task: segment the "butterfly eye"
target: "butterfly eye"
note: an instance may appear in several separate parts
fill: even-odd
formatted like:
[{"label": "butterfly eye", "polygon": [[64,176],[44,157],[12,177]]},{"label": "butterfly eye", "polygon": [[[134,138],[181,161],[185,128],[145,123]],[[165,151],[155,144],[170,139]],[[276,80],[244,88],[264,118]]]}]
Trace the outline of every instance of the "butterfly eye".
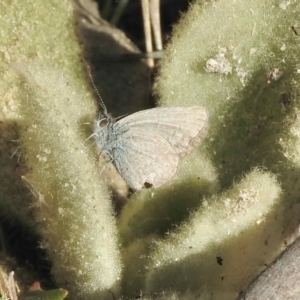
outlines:
[{"label": "butterfly eye", "polygon": [[107,126],[109,122],[108,121],[105,117],[104,119],[99,120],[99,125],[98,123],[99,127],[101,127],[102,128]]}]

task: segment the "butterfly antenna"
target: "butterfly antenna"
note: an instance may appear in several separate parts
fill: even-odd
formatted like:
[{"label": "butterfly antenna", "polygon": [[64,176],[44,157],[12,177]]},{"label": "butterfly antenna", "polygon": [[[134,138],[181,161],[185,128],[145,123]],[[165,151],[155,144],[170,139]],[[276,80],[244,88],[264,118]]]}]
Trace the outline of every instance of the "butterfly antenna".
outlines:
[{"label": "butterfly antenna", "polygon": [[99,100],[101,106],[105,115],[108,115],[107,109],[101,96],[93,80],[90,67],[88,64],[87,68],[88,74],[91,80],[93,86],[95,90]]}]

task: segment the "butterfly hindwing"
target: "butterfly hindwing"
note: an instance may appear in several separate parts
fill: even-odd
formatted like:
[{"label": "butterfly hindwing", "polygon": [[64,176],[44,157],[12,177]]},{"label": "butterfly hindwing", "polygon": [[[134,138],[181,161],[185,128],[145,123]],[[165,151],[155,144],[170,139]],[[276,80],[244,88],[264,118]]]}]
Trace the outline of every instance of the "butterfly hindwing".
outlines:
[{"label": "butterfly hindwing", "polygon": [[[179,159],[177,154],[168,142],[161,136],[141,128],[131,128],[123,134],[119,146],[113,152],[114,161],[113,162],[120,173],[130,186],[135,189],[141,189],[147,185],[157,187],[165,183],[175,174]],[[161,149],[158,151],[157,145]]]}]

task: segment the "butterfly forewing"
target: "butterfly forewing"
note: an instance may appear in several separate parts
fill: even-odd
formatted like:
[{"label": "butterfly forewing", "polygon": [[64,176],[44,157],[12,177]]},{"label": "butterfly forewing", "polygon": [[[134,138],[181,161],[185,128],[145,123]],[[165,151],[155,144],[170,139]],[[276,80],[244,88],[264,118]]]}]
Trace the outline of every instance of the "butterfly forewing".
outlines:
[{"label": "butterfly forewing", "polygon": [[133,127],[140,128],[144,128],[163,137],[167,141],[170,143],[178,155],[182,157],[190,152],[206,135],[208,127],[208,121],[207,123],[208,115],[205,108],[198,106],[191,106],[187,107],[171,107],[157,108],[141,111],[133,114],[121,120],[115,124],[118,131],[119,130],[126,130]]}]

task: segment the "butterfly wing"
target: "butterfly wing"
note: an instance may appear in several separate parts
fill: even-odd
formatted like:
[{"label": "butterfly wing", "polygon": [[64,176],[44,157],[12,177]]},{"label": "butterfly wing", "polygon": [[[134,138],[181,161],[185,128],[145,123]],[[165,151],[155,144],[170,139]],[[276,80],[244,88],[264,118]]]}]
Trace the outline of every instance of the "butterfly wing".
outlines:
[{"label": "butterfly wing", "polygon": [[137,190],[147,186],[147,185],[151,186],[158,187],[169,181],[171,177],[175,174],[179,160],[178,156],[172,147],[162,136],[142,128],[135,128],[133,127],[124,133],[113,153],[113,162],[121,175],[132,188]]},{"label": "butterfly wing", "polygon": [[113,153],[114,163],[120,173],[131,187],[135,189],[140,189],[144,187],[146,183],[158,187],[171,179],[175,173],[180,158],[188,153],[205,137],[207,130],[207,120],[208,116],[207,112],[204,108],[197,106],[179,107],[156,108],[135,113],[121,120],[114,124],[114,132],[118,133]]},{"label": "butterfly wing", "polygon": [[205,108],[198,106],[189,106],[187,107],[161,107],[142,111],[132,114],[116,123],[116,128],[126,131],[130,128],[144,128],[163,137],[174,149],[179,156],[183,157],[196,147],[205,137],[208,129],[208,114]]}]

